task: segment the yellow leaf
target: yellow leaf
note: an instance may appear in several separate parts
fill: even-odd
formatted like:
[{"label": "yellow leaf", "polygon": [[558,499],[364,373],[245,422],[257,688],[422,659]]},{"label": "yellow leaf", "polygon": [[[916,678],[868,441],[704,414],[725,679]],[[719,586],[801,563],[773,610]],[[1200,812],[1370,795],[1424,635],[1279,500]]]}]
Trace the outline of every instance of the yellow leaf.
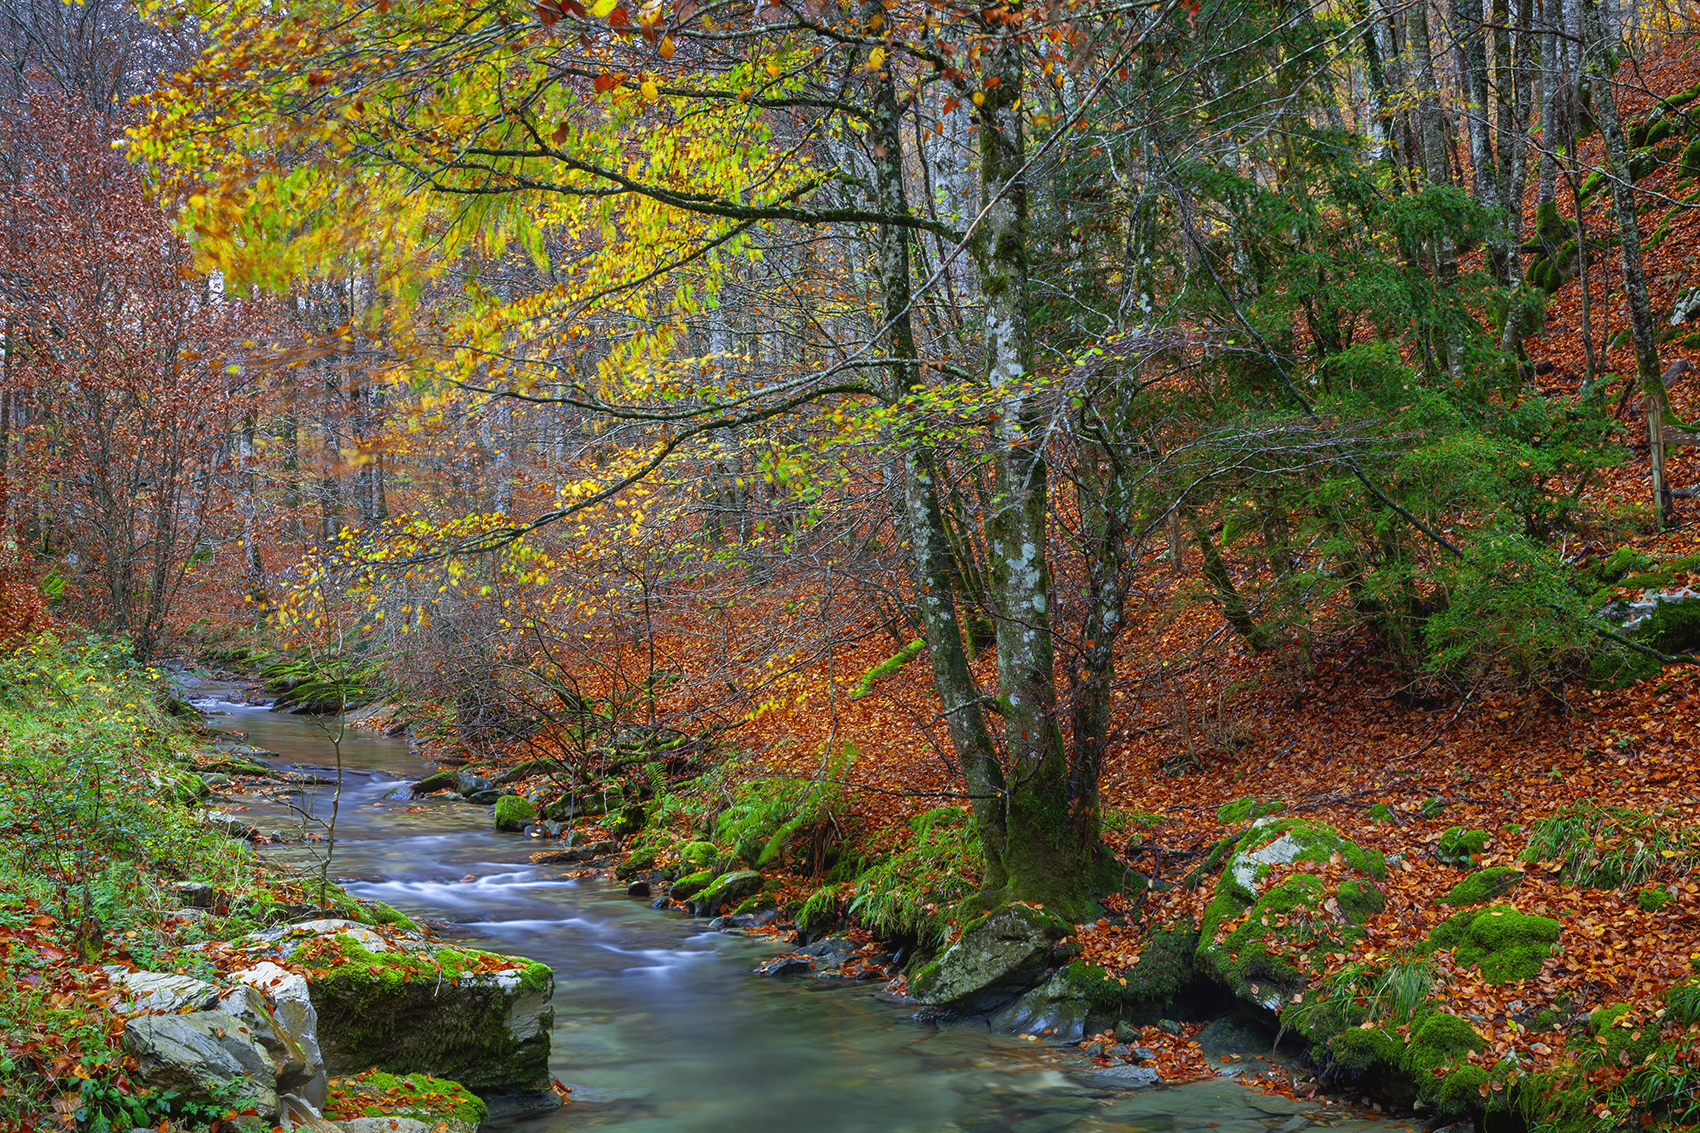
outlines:
[{"label": "yellow leaf", "polygon": [[869,54],[865,67],[868,71],[874,71],[879,69],[885,59],[886,55],[885,49],[881,48],[875,48]]},{"label": "yellow leaf", "polygon": [[675,47],[674,42],[671,36],[667,35],[662,38],[657,51],[664,60],[670,60],[673,56],[675,52]]},{"label": "yellow leaf", "polygon": [[977,91],[972,94],[972,100],[976,106],[983,106],[985,100],[985,96],[983,92]]},{"label": "yellow leaf", "polygon": [[617,6],[618,0],[597,0],[590,9],[593,16],[599,19],[606,18],[613,10]]},{"label": "yellow leaf", "polygon": [[770,59],[765,64],[765,68],[767,75],[771,78],[779,78],[783,73],[783,69],[776,63]]},{"label": "yellow leaf", "polygon": [[659,95],[658,89],[653,80],[647,79],[640,84],[640,91],[645,102],[654,102],[658,99]]}]

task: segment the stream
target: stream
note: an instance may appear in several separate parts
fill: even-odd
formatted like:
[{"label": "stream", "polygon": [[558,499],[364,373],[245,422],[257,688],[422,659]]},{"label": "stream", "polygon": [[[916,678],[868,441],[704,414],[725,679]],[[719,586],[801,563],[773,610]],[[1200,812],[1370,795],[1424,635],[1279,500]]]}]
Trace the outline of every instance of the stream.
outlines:
[{"label": "stream", "polygon": [[[385,901],[411,917],[431,919],[456,943],[529,957],[552,966],[556,978],[552,1071],[572,1088],[572,1101],[555,1112],[524,1120],[522,1133],[558,1133],[591,1128],[682,1133],[800,1128],[813,1133],[1155,1133],[1209,1129],[1217,1133],[1296,1133],[1313,1127],[1350,1133],[1402,1133],[1419,1127],[1332,1105],[1265,1096],[1225,1078],[1133,1093],[1090,1086],[1060,1070],[1055,1052],[970,1025],[934,1026],[877,997],[878,986],[754,977],[749,969],[776,953],[768,942],[706,930],[706,923],[655,909],[610,885],[564,878],[562,868],[530,863],[535,842],[491,829],[489,810],[452,797],[386,801],[393,788],[437,769],[410,753],[404,741],[348,731],[340,743],[344,773],[332,873],[352,894]],[[336,750],[326,723],[229,701],[233,687],[186,682],[185,694],[213,715],[212,728],[241,734],[294,768],[335,775]],[[247,805],[244,820],[267,831],[301,824],[285,805],[238,794],[222,806]],[[301,866],[317,865],[323,844],[269,845],[264,853]],[[322,788],[303,804],[326,814],[333,792]]]}]

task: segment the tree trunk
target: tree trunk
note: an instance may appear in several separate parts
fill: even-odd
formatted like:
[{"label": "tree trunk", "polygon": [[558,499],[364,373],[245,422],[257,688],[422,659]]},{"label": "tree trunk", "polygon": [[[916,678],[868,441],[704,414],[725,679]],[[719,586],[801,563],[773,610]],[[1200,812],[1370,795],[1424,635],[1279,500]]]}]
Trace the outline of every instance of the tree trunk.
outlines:
[{"label": "tree trunk", "polygon": [[1608,173],[1612,182],[1614,208],[1617,214],[1625,296],[1636,353],[1637,374],[1647,410],[1653,501],[1661,528],[1674,518],[1674,505],[1665,476],[1663,444],[1659,418],[1668,401],[1662,376],[1649,297],[1646,285],[1627,140],[1622,128],[1611,84],[1616,56],[1607,49],[1598,9],[1582,4],[1583,43],[1589,62],[1587,70],[1593,113],[1604,135]]},{"label": "tree trunk", "polygon": [[978,110],[982,214],[969,246],[978,268],[984,304],[987,382],[995,397],[994,459],[997,499],[991,518],[992,583],[1008,794],[1003,865],[1007,880],[1000,892],[989,883],[982,898],[989,904],[1016,900],[1042,904],[1064,916],[1083,915],[1090,902],[1090,867],[1097,848],[1099,821],[1096,783],[1082,783],[1058,725],[1047,546],[1048,479],[1045,458],[1047,406],[1031,386],[1034,371],[1029,307],[1026,149],[1020,104],[1024,79],[1021,43],[1010,24],[985,22],[984,30],[992,47],[983,63],[984,88]]}]

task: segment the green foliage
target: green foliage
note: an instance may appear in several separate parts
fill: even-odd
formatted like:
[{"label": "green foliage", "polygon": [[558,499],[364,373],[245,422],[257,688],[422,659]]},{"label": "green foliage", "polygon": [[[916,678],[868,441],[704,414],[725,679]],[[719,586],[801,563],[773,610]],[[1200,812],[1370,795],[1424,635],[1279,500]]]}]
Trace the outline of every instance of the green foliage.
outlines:
[{"label": "green foliage", "polygon": [[909,822],[910,844],[867,871],[857,880],[848,911],[875,932],[890,936],[912,935],[928,945],[943,939],[956,904],[975,890],[982,867],[970,813],[963,808],[940,807],[917,816]]},{"label": "green foliage", "polygon": [[1620,888],[1642,885],[1663,872],[1689,868],[1696,854],[1695,840],[1680,818],[1672,817],[1667,825],[1655,816],[1632,808],[1583,803],[1567,807],[1534,824],[1522,857],[1527,862],[1558,862],[1567,881],[1589,888]]},{"label": "green foliage", "polygon": [[[837,753],[824,762],[817,777],[806,779],[773,778],[744,782],[733,792],[731,805],[719,816],[715,828],[715,842],[732,848],[737,857],[757,870],[781,858],[799,832],[812,832],[828,823],[834,811],[842,808],[845,776],[858,751],[852,743],[845,742]],[[812,872],[813,862],[797,861],[800,872]]]}]

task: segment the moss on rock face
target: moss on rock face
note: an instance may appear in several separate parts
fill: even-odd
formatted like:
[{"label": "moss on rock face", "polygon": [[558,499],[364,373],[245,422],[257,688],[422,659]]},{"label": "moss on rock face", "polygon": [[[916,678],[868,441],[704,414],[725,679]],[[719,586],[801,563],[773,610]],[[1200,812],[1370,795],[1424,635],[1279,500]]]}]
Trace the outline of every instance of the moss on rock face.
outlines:
[{"label": "moss on rock face", "polygon": [[1416,1086],[1421,1100],[1445,1117],[1460,1114],[1480,1105],[1480,1087],[1489,1080],[1489,1072],[1482,1067],[1469,1064],[1467,1060],[1470,1052],[1485,1049],[1488,1044],[1466,1020],[1454,1015],[1441,1013],[1428,1016],[1415,1031],[1405,1053],[1404,1068]]},{"label": "moss on rock face", "polygon": [[681,856],[682,860],[699,870],[707,868],[714,862],[719,855],[719,850],[713,843],[704,841],[690,842],[682,849]]},{"label": "moss on rock face", "polygon": [[1387,804],[1378,802],[1367,808],[1365,813],[1368,820],[1378,824],[1393,821],[1393,812]]},{"label": "moss on rock face", "polygon": [[411,950],[372,951],[349,933],[317,937],[300,946],[290,958],[307,971],[310,998],[319,1018],[319,1038],[327,1066],[334,1073],[373,1067],[395,1074],[439,1072],[473,1089],[547,1089],[553,974],[546,965],[487,953],[418,942]]},{"label": "moss on rock face", "polygon": [[[1385,900],[1368,880],[1385,877],[1385,862],[1378,852],[1361,848],[1327,825],[1296,820],[1262,819],[1247,831],[1226,863],[1204,915],[1195,962],[1199,968],[1241,996],[1275,1009],[1290,993],[1303,989],[1314,973],[1294,958],[1316,940],[1346,946],[1362,934],[1361,923],[1381,910]],[[1339,862],[1358,875],[1335,884],[1305,868],[1307,864],[1326,867]],[[1293,870],[1277,883],[1273,877],[1277,866],[1290,866]]]},{"label": "moss on rock face", "polygon": [[1477,871],[1466,877],[1439,899],[1440,903],[1456,907],[1476,904],[1496,898],[1508,892],[1522,880],[1523,874],[1515,869],[1500,866]]},{"label": "moss on rock face", "polygon": [[1434,929],[1429,938],[1430,948],[1438,949],[1451,948],[1459,965],[1478,967],[1485,982],[1502,984],[1537,976],[1562,932],[1560,922],[1550,918],[1529,915],[1507,906],[1491,906],[1486,909],[1456,913]]}]

